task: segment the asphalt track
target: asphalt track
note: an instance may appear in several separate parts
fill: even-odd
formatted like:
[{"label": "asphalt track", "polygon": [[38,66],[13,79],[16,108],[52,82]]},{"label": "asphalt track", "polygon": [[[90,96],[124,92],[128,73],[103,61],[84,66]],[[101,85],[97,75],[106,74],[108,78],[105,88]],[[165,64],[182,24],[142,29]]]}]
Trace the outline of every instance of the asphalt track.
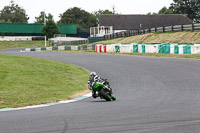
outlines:
[{"label": "asphalt track", "polygon": [[91,71],[95,71],[101,76],[108,79],[110,82],[118,101],[110,102],[106,102],[103,100],[90,98],[73,103],[57,105],[48,107],[15,111],[0,112],[0,133],[200,133],[200,60],[192,59],[161,58],[119,55],[91,54],[62,53],[54,52],[32,52],[20,53],[19,50],[1,50],[0,52],[3,53],[44,58],[73,64],[87,69]]}]

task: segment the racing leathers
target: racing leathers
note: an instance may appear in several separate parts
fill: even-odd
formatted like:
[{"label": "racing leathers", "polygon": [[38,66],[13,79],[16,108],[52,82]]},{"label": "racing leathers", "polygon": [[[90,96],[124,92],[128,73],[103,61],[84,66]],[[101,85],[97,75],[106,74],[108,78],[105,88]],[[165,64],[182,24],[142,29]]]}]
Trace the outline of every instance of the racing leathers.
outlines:
[{"label": "racing leathers", "polygon": [[88,87],[91,91],[92,89],[92,97],[94,98],[98,97],[98,93],[97,95],[96,92],[93,88],[94,83],[96,83],[100,78],[95,72],[91,72],[90,75],[90,77],[88,81]]}]

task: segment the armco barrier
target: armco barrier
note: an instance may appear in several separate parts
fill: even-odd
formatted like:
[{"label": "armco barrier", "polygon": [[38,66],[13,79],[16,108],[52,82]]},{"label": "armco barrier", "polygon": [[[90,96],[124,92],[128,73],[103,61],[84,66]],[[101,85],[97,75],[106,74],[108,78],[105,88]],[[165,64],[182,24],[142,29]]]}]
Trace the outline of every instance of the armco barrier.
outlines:
[{"label": "armco barrier", "polygon": [[65,46],[58,46],[58,50],[65,50]]},{"label": "armco barrier", "polygon": [[120,48],[120,53],[133,53],[133,46],[131,45],[121,45]]},{"label": "armco barrier", "polygon": [[138,53],[145,53],[146,49],[145,51],[145,44],[138,44]]},{"label": "armco barrier", "polygon": [[115,51],[116,53],[120,53],[120,45],[115,45]]},{"label": "armco barrier", "polygon": [[108,49],[106,49],[108,53],[114,53],[115,51],[115,45],[106,45],[106,48]]},{"label": "armco barrier", "polygon": [[117,44],[105,45],[99,44],[97,45],[96,46],[96,52],[104,52],[121,53],[153,53],[170,54],[200,54],[200,44]]},{"label": "armco barrier", "polygon": [[178,45],[179,53],[179,54],[183,54],[183,45]]},{"label": "armco barrier", "polygon": [[145,45],[145,53],[157,53],[157,47],[154,45]]},{"label": "armco barrier", "polygon": [[71,50],[71,46],[65,46],[65,50]]},{"label": "armco barrier", "polygon": [[138,52],[139,48],[138,50],[138,44],[133,44],[133,51],[134,53],[138,53],[139,51]]},{"label": "armco barrier", "polygon": [[46,47],[38,48],[27,48],[26,47],[25,52],[37,51],[50,50],[94,50],[97,52],[102,52],[107,53],[105,52],[114,53],[152,53],[171,54],[200,54],[200,44],[113,44],[109,45],[101,44],[94,44],[90,45],[72,46],[67,45],[67,46]]},{"label": "armco barrier", "polygon": [[96,48],[96,44],[89,44],[91,45],[86,45],[76,46],[72,46],[68,45],[64,46],[59,46],[49,47],[35,48],[27,48],[26,47],[25,52],[37,51],[50,50],[75,50],[73,51],[82,50],[95,50]]},{"label": "armco barrier", "polygon": [[170,44],[160,44],[156,45],[158,46],[157,50],[158,48],[158,52],[156,53],[163,53],[170,54],[171,48],[170,49]]},{"label": "armco barrier", "polygon": [[73,51],[78,50],[78,46],[71,46],[71,50],[75,50]]},{"label": "armco barrier", "polygon": [[52,50],[52,47],[46,47],[46,50]]},{"label": "armco barrier", "polygon": [[179,54],[179,48],[177,44],[171,44],[170,47],[170,54]]},{"label": "armco barrier", "polygon": [[198,44],[194,44],[194,48],[193,46],[194,51],[192,51],[192,54],[200,54],[200,45]]}]

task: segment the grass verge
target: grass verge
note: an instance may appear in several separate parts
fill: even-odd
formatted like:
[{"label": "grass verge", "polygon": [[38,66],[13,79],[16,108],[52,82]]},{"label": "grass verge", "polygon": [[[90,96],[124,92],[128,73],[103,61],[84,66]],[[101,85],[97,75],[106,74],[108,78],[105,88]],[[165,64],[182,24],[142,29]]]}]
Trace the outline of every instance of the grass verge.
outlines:
[{"label": "grass verge", "polygon": [[[28,47],[44,47],[45,46],[45,42],[43,41],[0,41],[0,49],[6,49],[13,48]],[[49,43],[47,40],[47,45],[49,45]]]},{"label": "grass verge", "polygon": [[89,73],[83,69],[69,64],[49,60],[30,57],[13,56],[13,55],[0,54],[0,63],[1,61],[0,68],[0,108],[19,107],[31,105],[35,105],[64,100],[70,99],[74,96],[83,91],[87,90],[87,81],[89,77]]},{"label": "grass verge", "polygon": [[159,32],[154,33],[150,33],[141,35],[126,37],[118,38],[110,40],[105,40],[98,42],[93,43],[95,44],[108,44],[125,43],[175,43],[192,44],[190,43],[199,44],[200,42],[200,32],[196,31],[195,32],[189,31],[185,31],[183,32],[174,32],[158,33]]}]

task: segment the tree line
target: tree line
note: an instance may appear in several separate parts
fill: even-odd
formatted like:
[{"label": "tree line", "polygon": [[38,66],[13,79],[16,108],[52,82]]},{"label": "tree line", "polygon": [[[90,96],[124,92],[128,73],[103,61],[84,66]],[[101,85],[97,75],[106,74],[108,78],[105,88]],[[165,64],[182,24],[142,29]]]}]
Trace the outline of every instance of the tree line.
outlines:
[{"label": "tree line", "polygon": [[[44,14],[44,11],[41,11],[38,17],[35,17],[35,19],[34,23],[37,24],[44,24],[44,19],[46,20],[46,24],[44,28],[43,26],[42,32],[49,37],[52,37],[54,33],[55,34],[59,33],[59,31],[56,25],[57,24],[77,24],[78,30],[89,32],[89,28],[92,27],[97,26],[97,19],[100,14],[113,14],[111,11],[107,10],[99,10],[93,13],[90,13],[78,7],[74,7],[67,10],[62,14],[60,14],[60,20],[57,22],[54,21],[52,13]],[[6,6],[1,10],[0,11],[0,23],[19,23],[21,24],[26,23],[24,24],[28,23],[29,18],[27,14],[26,13],[25,9],[24,9],[17,4],[12,0],[10,3],[10,5]]]},{"label": "tree line", "polygon": [[[59,32],[58,29],[55,29],[57,27],[56,24],[77,24],[78,28],[78,30],[80,30],[88,32],[90,27],[93,27],[98,25],[98,18],[100,14],[117,14],[117,13],[107,10],[99,10],[92,13],[90,13],[78,7],[74,7],[65,11],[64,13],[60,14],[60,20],[57,22],[54,21],[53,16],[52,14],[45,14],[46,24],[46,28],[43,29],[43,33],[46,32],[46,33],[51,31],[46,31],[47,29],[51,27],[55,27],[53,31],[57,33]],[[150,14],[187,14],[190,19],[195,23],[200,21],[200,0],[173,0],[169,8],[165,7],[164,7],[157,13],[147,13]],[[10,3],[10,5],[6,6],[1,10],[0,11],[0,23],[28,23],[29,18],[25,10],[17,4],[12,0]],[[35,24],[43,24],[44,22],[44,11],[41,11],[38,17],[35,17]]]},{"label": "tree line", "polygon": [[173,3],[171,3],[169,8],[165,7],[161,8],[158,13],[147,13],[150,14],[183,14],[187,15],[190,20],[194,23],[199,23],[200,21],[200,0],[173,0]]}]

